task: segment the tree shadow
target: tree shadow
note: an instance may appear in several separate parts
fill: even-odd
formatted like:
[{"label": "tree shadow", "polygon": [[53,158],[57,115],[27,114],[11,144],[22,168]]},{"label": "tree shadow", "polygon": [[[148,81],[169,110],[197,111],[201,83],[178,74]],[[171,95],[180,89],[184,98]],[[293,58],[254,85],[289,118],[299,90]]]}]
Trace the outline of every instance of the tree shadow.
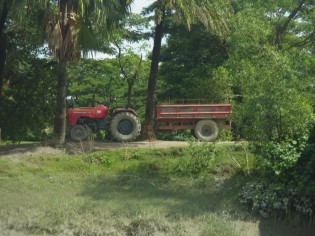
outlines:
[{"label": "tree shadow", "polygon": [[237,194],[240,190],[243,182],[242,180],[243,176],[239,175],[234,176],[229,179],[220,182],[204,180],[200,181],[189,179],[174,179],[154,173],[150,176],[143,175],[143,176],[132,175],[128,173],[122,173],[117,176],[99,176],[90,178],[86,180],[85,188],[81,194],[97,201],[109,201],[122,202],[125,206],[128,205],[130,206],[139,204],[144,206],[153,207],[161,207],[166,210],[168,215],[202,216],[206,213],[214,212],[221,212],[224,210],[233,216],[239,206],[237,203]]},{"label": "tree shadow", "polygon": [[181,216],[192,217],[204,216],[210,213],[217,213],[219,217],[223,214],[227,214],[230,220],[239,225],[235,228],[241,235],[280,236],[297,236],[301,235],[310,236],[314,235],[315,230],[314,226],[306,226],[300,227],[281,221],[269,219],[265,219],[255,216],[240,205],[238,195],[248,177],[238,173],[226,179],[218,181],[212,180],[196,181],[198,180],[176,179],[168,178],[152,172],[152,176],[138,176],[127,173],[120,173],[120,175],[114,176],[108,176],[102,175],[90,178],[86,180],[85,187],[81,194],[90,198],[94,201],[114,202],[116,206],[120,204],[126,215],[132,215],[134,210],[138,212],[152,210],[155,212],[162,210],[165,217],[176,218],[180,219]]},{"label": "tree shadow", "polygon": [[298,225],[297,222],[289,221],[283,221],[271,219],[261,219],[259,224],[259,228],[260,236],[314,236],[315,234],[315,228],[314,224],[309,223],[309,224]]},{"label": "tree shadow", "polygon": [[33,152],[41,145],[37,144],[7,144],[5,145],[0,145],[0,157],[6,155],[11,155],[24,153],[28,151],[31,152]]}]

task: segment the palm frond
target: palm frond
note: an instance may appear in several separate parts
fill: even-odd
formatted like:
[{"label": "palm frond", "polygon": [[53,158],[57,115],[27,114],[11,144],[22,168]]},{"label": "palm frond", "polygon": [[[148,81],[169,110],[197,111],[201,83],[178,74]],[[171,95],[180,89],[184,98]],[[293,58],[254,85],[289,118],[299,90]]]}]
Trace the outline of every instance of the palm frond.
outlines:
[{"label": "palm frond", "polygon": [[83,20],[84,19],[80,19],[79,21],[78,19],[77,32],[77,41],[80,46],[80,50],[82,50],[84,58],[87,55],[90,50],[94,50],[98,49],[98,45],[99,46],[95,35],[91,27],[88,26]]},{"label": "palm frond", "polygon": [[63,39],[60,24],[61,26],[61,22],[59,21],[55,22],[54,20],[52,23],[51,21],[49,28],[47,29],[48,39],[48,45],[52,55],[58,58],[62,52]]},{"label": "palm frond", "polygon": [[58,58],[65,57],[71,60],[78,58],[80,54],[80,50],[82,50],[85,56],[89,50],[98,48],[97,41],[93,31],[92,25],[94,26],[102,26],[97,28],[106,36],[116,28],[121,18],[129,12],[131,0],[75,0],[66,0],[66,2],[59,2],[59,14],[55,16],[53,20],[49,20],[47,26],[47,34],[49,43],[49,47],[53,55]]},{"label": "palm frond", "polygon": [[184,22],[189,31],[191,23],[197,20],[201,22],[205,27],[211,30],[215,33],[221,36],[225,35],[228,31],[226,21],[231,13],[232,9],[228,0],[163,0],[167,2],[166,6],[171,8],[174,13],[174,17],[179,21]]},{"label": "palm frond", "polygon": [[36,9],[46,9],[48,2],[49,4],[49,0],[0,0],[0,12],[2,12],[3,7],[5,2],[6,3],[9,11],[10,11],[10,15],[18,24],[22,24],[26,22],[25,21],[27,14],[29,14],[30,10],[35,8],[36,6]]}]

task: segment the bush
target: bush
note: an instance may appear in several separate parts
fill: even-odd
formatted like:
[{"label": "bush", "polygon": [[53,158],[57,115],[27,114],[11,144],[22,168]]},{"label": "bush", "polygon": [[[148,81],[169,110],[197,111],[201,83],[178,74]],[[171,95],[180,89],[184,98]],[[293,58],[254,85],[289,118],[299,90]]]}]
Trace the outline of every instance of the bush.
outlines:
[{"label": "bush", "polygon": [[110,167],[112,164],[112,162],[111,158],[107,157],[105,153],[103,152],[94,152],[96,153],[91,153],[85,156],[84,160],[89,164],[104,165],[102,166]]},{"label": "bush", "polygon": [[221,129],[219,133],[218,140],[219,141],[232,141],[234,138],[233,132],[229,129]]},{"label": "bush", "polygon": [[181,160],[179,164],[175,167],[175,172],[179,173],[182,175],[187,175],[191,177],[197,177],[203,174],[207,174],[207,169],[208,171],[211,166],[212,162],[213,162],[216,155],[216,153],[215,144],[211,143],[190,141],[188,149],[190,157],[188,161],[186,160]]},{"label": "bush", "polygon": [[177,131],[172,131],[158,132],[156,135],[157,139],[161,140],[172,141],[186,141],[193,138],[192,137],[190,130],[175,130]]},{"label": "bush", "polygon": [[299,218],[311,220],[312,216],[315,211],[315,199],[310,195],[306,196],[300,194],[292,188],[288,188],[288,186],[283,184],[256,183],[246,184],[239,196],[241,204],[245,205],[251,210],[264,217],[289,218],[294,218],[298,216]]},{"label": "bush", "polygon": [[273,142],[271,141],[264,144],[256,144],[254,150],[257,155],[257,168],[262,169],[264,173],[268,176],[272,175],[278,177],[283,177],[287,175],[297,163],[300,157],[306,146],[306,137],[303,137],[298,140],[287,140],[279,142]]},{"label": "bush", "polygon": [[315,176],[315,127],[314,127],[312,132],[306,145],[299,159],[294,168],[290,173],[290,181],[291,185],[294,185],[299,192],[306,194],[313,194],[315,197],[315,180],[314,182]]},{"label": "bush", "polygon": [[240,195],[241,202],[260,215],[266,217],[272,216],[277,217],[294,219],[298,216],[298,220],[302,222],[311,219],[315,211],[315,185],[314,181],[315,175],[315,147],[314,143],[315,139],[315,128],[307,141],[305,137],[297,141],[293,140],[283,141],[279,143],[275,142],[270,142],[264,145],[255,146],[258,159],[256,164],[262,171],[264,179],[257,183],[253,183],[246,185]]}]

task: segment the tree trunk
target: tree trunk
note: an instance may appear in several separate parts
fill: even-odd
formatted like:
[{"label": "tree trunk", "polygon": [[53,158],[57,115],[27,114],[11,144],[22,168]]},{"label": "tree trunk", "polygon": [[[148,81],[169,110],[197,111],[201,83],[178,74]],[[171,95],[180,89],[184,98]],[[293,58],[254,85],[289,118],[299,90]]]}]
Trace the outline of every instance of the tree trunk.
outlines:
[{"label": "tree trunk", "polygon": [[155,32],[153,49],[152,53],[152,57],[151,66],[148,84],[146,103],[145,116],[144,126],[143,129],[143,133],[142,135],[144,139],[151,140],[155,139],[154,126],[154,119],[155,101],[155,97],[156,83],[158,75],[158,67],[160,59],[161,44],[163,36],[164,18],[165,17],[163,17],[160,23],[156,25]]},{"label": "tree trunk", "polygon": [[52,141],[54,145],[60,145],[65,143],[66,123],[66,99],[65,101],[67,86],[67,70],[66,72],[67,64],[67,57],[66,59],[65,57],[60,60],[59,65],[58,82],[57,89],[56,106],[55,115],[54,126],[53,139]]},{"label": "tree trunk", "polygon": [[1,97],[3,89],[4,81],[4,72],[6,57],[6,34],[0,32],[0,97]]},{"label": "tree trunk", "polygon": [[132,82],[129,78],[129,80],[127,80],[128,85],[127,98],[127,105],[126,103],[127,108],[130,108],[131,106],[132,93],[133,85],[133,80]]},{"label": "tree trunk", "polygon": [[69,47],[64,48],[64,41],[66,37],[66,34],[69,28],[69,26],[65,20],[67,16],[67,10],[68,4],[70,8],[71,2],[70,0],[59,0],[59,10],[61,13],[61,30],[62,44],[60,48],[59,57],[59,68],[58,75],[57,92],[56,103],[54,123],[54,128],[52,144],[57,145],[61,145],[65,143],[66,125],[66,102],[65,97],[66,99],[67,81],[67,71],[68,53]]},{"label": "tree trunk", "polygon": [[276,26],[276,29],[274,39],[274,45],[279,46],[281,42],[282,37],[285,32],[288,28],[289,24],[297,15],[301,10],[302,9],[304,4],[307,1],[303,0],[299,2],[298,6],[294,9],[290,13],[284,23],[281,26],[280,24]]},{"label": "tree trunk", "polygon": [[8,12],[7,5],[7,1],[5,1],[3,7],[1,14],[0,23],[0,95],[1,97],[3,88],[4,80],[4,72],[6,57],[7,38],[5,31],[5,23],[7,19]]}]

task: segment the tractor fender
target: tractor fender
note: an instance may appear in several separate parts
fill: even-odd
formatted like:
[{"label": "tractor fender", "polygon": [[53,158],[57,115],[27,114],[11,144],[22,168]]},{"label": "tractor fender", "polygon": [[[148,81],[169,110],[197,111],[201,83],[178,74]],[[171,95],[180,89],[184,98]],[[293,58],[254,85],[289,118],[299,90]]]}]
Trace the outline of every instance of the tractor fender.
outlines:
[{"label": "tractor fender", "polygon": [[115,115],[122,112],[129,112],[135,115],[135,116],[139,116],[138,115],[134,109],[130,108],[118,108],[114,110],[112,115],[114,116]]}]

